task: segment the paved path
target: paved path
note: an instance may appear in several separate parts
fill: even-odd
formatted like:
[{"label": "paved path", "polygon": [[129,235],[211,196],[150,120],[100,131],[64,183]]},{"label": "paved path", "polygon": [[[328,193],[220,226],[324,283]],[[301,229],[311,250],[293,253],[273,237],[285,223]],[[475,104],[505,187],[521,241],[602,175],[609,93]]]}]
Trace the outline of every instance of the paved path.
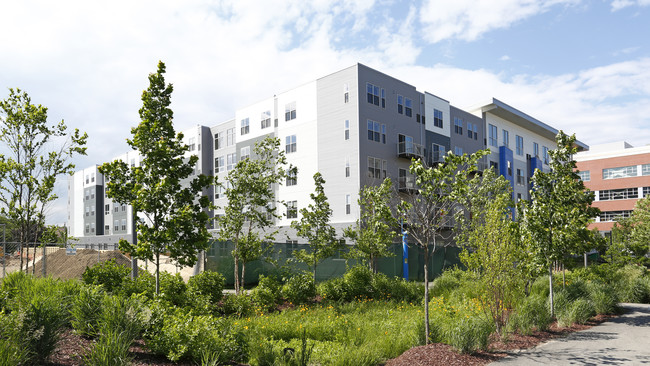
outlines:
[{"label": "paved path", "polygon": [[644,304],[622,304],[626,314],[586,330],[574,333],[564,338],[553,340],[529,350],[525,350],[491,364],[530,365],[650,365],[650,305]]}]

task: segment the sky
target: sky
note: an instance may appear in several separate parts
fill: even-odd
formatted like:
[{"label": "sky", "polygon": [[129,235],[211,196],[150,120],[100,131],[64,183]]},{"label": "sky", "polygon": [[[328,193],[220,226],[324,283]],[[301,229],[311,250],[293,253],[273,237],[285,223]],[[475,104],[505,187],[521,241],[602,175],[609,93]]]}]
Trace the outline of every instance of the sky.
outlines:
[{"label": "sky", "polygon": [[[455,107],[468,108],[494,97],[554,127],[576,135],[579,140],[589,145],[625,140],[635,146],[650,144],[650,0],[432,0],[410,1],[372,0],[236,0],[214,1],[188,0],[70,1],[0,0],[0,100],[9,96],[9,88],[19,88],[30,94],[33,103],[46,105],[51,124],[64,120],[68,126],[89,133],[87,155],[72,159],[79,169],[104,162],[129,150],[126,140],[139,120],[140,96],[160,59],[167,65],[166,80],[175,86],[171,106],[177,131],[200,124],[211,126],[234,117],[235,110],[359,62],[450,101]],[[57,183],[58,199],[49,210],[48,223],[65,223],[67,191],[64,178]]]}]

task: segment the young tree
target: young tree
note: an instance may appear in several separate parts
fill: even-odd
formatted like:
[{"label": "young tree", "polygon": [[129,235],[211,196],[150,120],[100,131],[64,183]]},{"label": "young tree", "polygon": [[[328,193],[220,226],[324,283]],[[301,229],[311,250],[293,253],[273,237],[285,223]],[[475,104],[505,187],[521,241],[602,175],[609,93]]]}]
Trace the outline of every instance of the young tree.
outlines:
[{"label": "young tree", "polygon": [[460,256],[461,260],[466,267],[480,276],[479,286],[481,286],[483,294],[479,299],[485,312],[493,321],[499,334],[508,320],[509,310],[513,308],[517,299],[522,293],[524,278],[521,263],[524,256],[523,247],[519,244],[517,225],[511,218],[512,197],[512,191],[509,184],[504,177],[496,174],[493,169],[485,170],[483,175],[477,175],[470,183],[471,190],[467,201],[474,203],[465,207],[471,212],[465,231],[464,242],[458,243],[466,246]]},{"label": "young tree", "polygon": [[136,223],[137,243],[130,243],[125,240],[120,240],[120,249],[139,259],[152,260],[156,266],[156,294],[160,291],[159,273],[160,255],[166,252],[181,265],[190,266],[196,264],[198,252],[208,249],[209,234],[207,230],[208,216],[204,209],[209,206],[208,198],[204,196],[199,197],[203,189],[213,183],[212,177],[201,175],[191,178],[198,160],[198,156],[184,157],[189,147],[182,142],[183,137],[182,133],[176,133],[172,124],[173,112],[169,107],[173,88],[171,84],[166,84],[164,79],[165,67],[164,62],[159,62],[157,73],[149,75],[149,87],[142,94],[143,107],[139,111],[141,121],[138,126],[131,129],[134,138],[127,140],[128,145],[139,152],[141,157],[140,166],[130,167],[123,161],[119,160],[103,164],[99,170],[108,179],[107,188],[108,197],[119,203],[132,205],[135,219],[143,215]]},{"label": "young tree", "polygon": [[360,217],[357,221],[355,226],[348,227],[344,231],[344,235],[354,241],[355,245],[350,252],[353,257],[362,258],[368,262],[370,268],[373,272],[377,272],[377,259],[393,255],[389,250],[389,247],[396,235],[395,229],[398,223],[391,210],[391,202],[392,182],[390,178],[386,178],[380,186],[364,186],[361,190],[359,196],[358,203],[360,207]]},{"label": "young tree", "polygon": [[0,142],[5,146],[4,153],[0,155],[0,201],[3,205],[0,212],[8,217],[16,227],[21,256],[20,269],[23,268],[23,249],[29,243],[39,241],[39,235],[45,226],[46,210],[49,204],[58,198],[54,191],[54,185],[58,176],[72,174],[76,166],[68,161],[76,154],[85,155],[87,134],[81,134],[77,128],[70,134],[63,120],[54,126],[47,123],[47,108],[40,105],[33,105],[27,93],[17,89],[9,89],[10,93],[8,98],[0,102]]},{"label": "young tree", "polygon": [[530,235],[531,251],[538,265],[548,269],[549,280],[551,313],[554,313],[553,294],[552,265],[555,261],[561,262],[567,254],[582,254],[585,250],[585,239],[592,237],[587,228],[589,221],[598,214],[599,210],[590,206],[594,199],[593,192],[588,191],[576,172],[576,163],[572,156],[578,151],[574,145],[576,140],[575,135],[569,136],[560,131],[556,137],[557,148],[548,152],[551,158],[549,173],[536,170],[531,180],[532,186],[530,203],[524,208],[524,216],[522,220],[526,232]]},{"label": "young tree", "polygon": [[330,220],[332,213],[331,209],[324,191],[324,185],[326,182],[318,171],[314,176],[315,192],[310,194],[312,201],[307,208],[300,209],[301,219],[298,221],[293,221],[290,226],[297,230],[297,235],[307,240],[311,251],[301,250],[293,252],[295,258],[309,265],[312,269],[314,280],[316,280],[316,269],[319,262],[333,255],[340,249],[341,245],[340,241],[336,237],[336,231],[330,224]]},{"label": "young tree", "polygon": [[454,215],[460,209],[459,198],[468,194],[468,186],[467,182],[470,176],[476,169],[478,160],[487,153],[483,149],[471,155],[461,155],[447,154],[443,163],[429,168],[420,160],[413,160],[410,166],[410,173],[415,177],[416,187],[410,192],[404,194],[397,210],[404,218],[409,235],[424,252],[424,262],[423,266],[425,286],[424,303],[424,309],[426,341],[428,344],[429,326],[429,278],[428,267],[431,253],[435,252],[438,243],[449,238],[444,235],[447,231],[451,235],[451,229],[455,224]]},{"label": "young tree", "polygon": [[[268,137],[255,144],[252,156],[239,161],[233,170],[228,173],[225,194],[229,203],[224,207],[225,213],[217,219],[219,231],[218,235],[221,240],[230,240],[235,244],[233,249],[235,290],[238,294],[244,286],[244,280],[246,263],[260,258],[263,254],[263,243],[272,244],[277,230],[268,231],[274,224],[274,220],[280,218],[275,206],[274,186],[283,182],[290,171],[295,173],[295,168],[288,167],[284,151],[279,150],[280,139]],[[241,276],[239,269],[241,264]]]},{"label": "young tree", "polygon": [[611,244],[607,250],[606,256],[614,265],[623,265],[633,263],[648,265],[650,262],[646,256],[650,250],[650,200],[647,196],[638,200],[630,217],[625,219],[619,219],[612,229],[611,236]]}]

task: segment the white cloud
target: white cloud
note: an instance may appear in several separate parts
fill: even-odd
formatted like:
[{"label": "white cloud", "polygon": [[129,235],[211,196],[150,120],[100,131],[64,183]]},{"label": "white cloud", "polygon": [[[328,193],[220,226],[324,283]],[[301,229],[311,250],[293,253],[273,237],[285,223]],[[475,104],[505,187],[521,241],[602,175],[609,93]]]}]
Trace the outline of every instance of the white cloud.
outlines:
[{"label": "white cloud", "polygon": [[613,0],[611,3],[611,10],[614,12],[630,6],[649,6],[650,4],[650,0]]},{"label": "white cloud", "polygon": [[467,41],[473,41],[479,38],[482,34],[496,29],[507,28],[519,21],[548,11],[551,7],[561,4],[568,5],[577,3],[581,0],[439,0],[425,0],[420,13],[420,22],[424,25],[423,38],[433,43],[448,39],[459,39]]},{"label": "white cloud", "polygon": [[510,60],[510,56],[506,55],[502,55],[504,56],[501,56],[499,60],[504,61],[508,61]]}]

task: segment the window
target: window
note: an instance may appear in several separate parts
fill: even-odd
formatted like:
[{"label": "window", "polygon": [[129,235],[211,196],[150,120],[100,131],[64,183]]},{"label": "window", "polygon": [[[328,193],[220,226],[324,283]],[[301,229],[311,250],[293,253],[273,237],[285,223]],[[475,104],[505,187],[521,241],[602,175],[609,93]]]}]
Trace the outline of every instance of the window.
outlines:
[{"label": "window", "polygon": [[215,166],[214,171],[217,173],[224,172],[226,168],[225,162],[225,158],[224,156],[220,156],[215,158]]},{"label": "window", "polygon": [[624,166],[626,167],[608,168],[603,170],[603,179],[612,179],[632,177],[636,177],[638,172],[636,166]]},{"label": "window", "polygon": [[455,117],[454,120],[454,127],[455,133],[462,135],[463,133],[463,123],[462,119]]},{"label": "window", "polygon": [[433,143],[432,146],[432,161],[435,162],[441,162],[444,160],[445,150],[445,146]]},{"label": "window", "polygon": [[127,206],[126,204],[122,204],[121,207],[122,212],[125,212],[127,210]]},{"label": "window", "polygon": [[503,145],[507,147],[509,146],[509,133],[508,131],[504,129],[502,132],[503,132]]},{"label": "window", "polygon": [[120,207],[119,203],[115,202],[113,204],[113,211],[115,212],[119,212],[119,207]]},{"label": "window", "polygon": [[84,191],[85,195],[85,200],[89,200],[90,190],[91,189],[87,189]]},{"label": "window", "polygon": [[119,231],[119,220],[114,220],[114,232],[117,231]]},{"label": "window", "polygon": [[375,121],[367,120],[368,134],[368,139],[374,141],[379,142],[386,143],[386,126]]},{"label": "window", "polygon": [[350,125],[349,120],[345,120],[344,125],[344,138],[345,140],[349,140],[350,136]]},{"label": "window", "polygon": [[88,224],[86,224],[85,227],[85,232],[86,234],[89,233],[89,229],[90,225]]},{"label": "window", "polygon": [[535,142],[533,144],[533,151],[534,157],[539,157],[539,144]]},{"label": "window", "polygon": [[642,175],[645,176],[650,175],[650,164],[646,164],[642,165]]},{"label": "window", "polygon": [[90,209],[87,205],[87,207],[85,207],[85,216],[89,216]]},{"label": "window", "polygon": [[439,110],[435,109],[434,110],[434,126],[439,128],[443,128],[443,112]]},{"label": "window", "polygon": [[381,107],[385,109],[385,89],[381,88],[370,83],[367,83],[367,99],[368,103],[373,104],[380,107],[380,100],[381,102]]},{"label": "window", "polygon": [[645,197],[649,195],[650,195],[650,187],[643,187],[643,197]]},{"label": "window", "polygon": [[476,124],[474,124],[473,128],[474,132],[473,134],[474,136],[473,135],[474,140],[478,140],[478,125]]},{"label": "window", "polygon": [[231,146],[235,144],[235,129],[233,128],[226,130],[227,136],[226,146]]},{"label": "window", "polygon": [[638,198],[638,188],[626,188],[622,189],[604,190],[599,191],[599,201],[613,200],[617,200],[634,199]]},{"label": "window", "polygon": [[95,193],[94,189],[90,189],[90,199],[94,199],[95,197]]},{"label": "window", "polygon": [[85,179],[86,184],[89,184],[89,175],[87,175],[86,174]]},{"label": "window", "polygon": [[110,204],[106,204],[105,207],[105,215],[108,215],[110,212]]},{"label": "window", "polygon": [[95,223],[91,223],[90,228],[91,233],[95,233]]},{"label": "window", "polygon": [[549,159],[548,148],[545,146],[542,147],[543,159],[545,164],[549,164],[550,158]]},{"label": "window", "polygon": [[298,214],[298,212],[297,201],[293,200],[295,201],[288,201],[287,204],[287,210],[286,215],[288,219],[290,219],[297,218]]},{"label": "window", "polygon": [[408,98],[405,98],[405,115],[409,117],[412,117],[412,100]]},{"label": "window", "polygon": [[219,199],[225,197],[224,192],[225,194],[225,190],[223,186],[219,185],[215,186],[215,199]]},{"label": "window", "polygon": [[136,163],[135,162],[135,158],[132,158],[130,164],[131,167],[135,167]]},{"label": "window", "polygon": [[288,121],[296,119],[296,102],[292,102],[285,105],[285,121]]},{"label": "window", "polygon": [[600,222],[611,221],[615,221],[619,219],[625,218],[629,218],[631,214],[632,210],[624,210],[620,211],[606,211],[601,213],[600,218]]},{"label": "window", "polygon": [[349,101],[349,84],[345,83],[344,86],[344,103],[348,103]]},{"label": "window", "polygon": [[524,146],[523,137],[516,135],[516,154],[522,156],[523,156],[524,152]]},{"label": "window", "polygon": [[345,163],[345,177],[350,177],[350,159],[348,158],[346,158]]},{"label": "window", "polygon": [[289,170],[287,175],[286,178],[286,186],[293,186],[297,185],[297,171],[295,170]]},{"label": "window", "polygon": [[261,113],[261,128],[263,129],[267,128],[271,126],[271,113],[270,111],[266,111]]},{"label": "window", "polygon": [[345,199],[345,203],[346,215],[349,215],[351,212],[351,196],[350,194],[346,194]]},{"label": "window", "polygon": [[250,132],[249,119],[250,118],[245,118],[240,121],[240,125],[241,135],[244,135],[249,133]]},{"label": "window", "polygon": [[246,159],[250,157],[250,146],[245,146],[247,147],[242,147],[240,150],[240,160]]},{"label": "window", "polygon": [[372,157],[368,157],[368,177],[371,178],[382,179],[386,178],[387,161]]},{"label": "window", "polygon": [[578,174],[581,180],[587,182],[585,181],[590,181],[590,171],[579,171]]},{"label": "window", "polygon": [[95,207],[93,206],[92,205],[91,210],[90,212],[91,216],[95,216]]},{"label": "window", "polygon": [[217,150],[218,150],[224,147],[224,132],[220,132],[215,134],[214,145],[214,149]]},{"label": "window", "polygon": [[95,180],[95,173],[91,173],[91,182],[94,182]]},{"label": "window", "polygon": [[491,124],[489,124],[489,145],[494,147],[498,147],[497,127]]},{"label": "window", "polygon": [[233,169],[236,164],[236,154],[234,153],[230,154],[227,154],[226,159],[226,164],[227,162],[226,169],[228,171],[229,171]]},{"label": "window", "polygon": [[126,225],[126,219],[122,219],[121,222],[121,229],[122,231],[126,231],[127,230]]},{"label": "window", "polygon": [[498,163],[493,161],[491,161],[489,162],[490,168],[493,168],[498,174]]},{"label": "window", "polygon": [[520,169],[516,169],[516,183],[521,186],[525,185],[525,178],[522,173],[522,170]]},{"label": "window", "polygon": [[454,153],[455,155],[459,155],[459,156],[463,154],[463,150],[462,147],[455,146],[454,149]]},{"label": "window", "polygon": [[473,124],[471,122],[467,122],[467,136],[471,139],[473,136]]},{"label": "window", "polygon": [[285,152],[287,153],[291,153],[296,152],[297,148],[296,137],[296,135],[292,135],[290,136],[286,136],[286,141]]},{"label": "window", "polygon": [[194,151],[196,148],[196,141],[195,137],[190,137],[188,141],[189,151]]},{"label": "window", "polygon": [[104,232],[105,235],[108,235],[110,232],[110,225],[105,225]]}]

